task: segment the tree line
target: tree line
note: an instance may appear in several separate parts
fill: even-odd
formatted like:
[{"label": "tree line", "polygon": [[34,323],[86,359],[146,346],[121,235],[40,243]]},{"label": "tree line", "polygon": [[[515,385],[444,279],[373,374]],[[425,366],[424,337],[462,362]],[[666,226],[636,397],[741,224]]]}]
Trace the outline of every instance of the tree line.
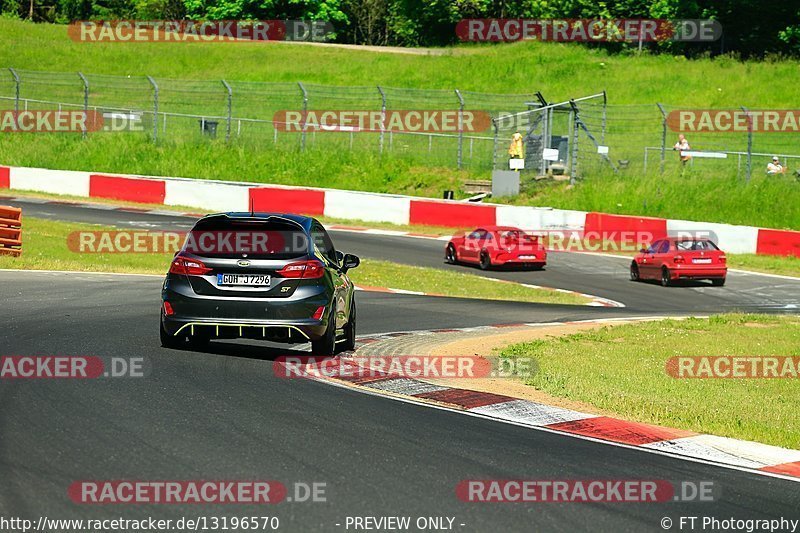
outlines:
[{"label": "tree line", "polygon": [[[44,22],[64,23],[76,20],[108,20],[115,19],[166,20],[186,19],[197,20],[323,20],[331,22],[336,30],[334,40],[341,43],[404,46],[441,46],[458,42],[454,27],[460,20],[470,18],[516,18],[549,19],[588,18],[717,19],[723,27],[723,38],[716,42],[700,44],[647,43],[650,50],[691,55],[701,54],[734,53],[746,57],[772,55],[800,55],[800,2],[796,0],[609,0],[603,3],[592,0],[187,0],[0,0],[0,10],[4,15]],[[593,45],[620,51],[635,45],[606,43]]]}]

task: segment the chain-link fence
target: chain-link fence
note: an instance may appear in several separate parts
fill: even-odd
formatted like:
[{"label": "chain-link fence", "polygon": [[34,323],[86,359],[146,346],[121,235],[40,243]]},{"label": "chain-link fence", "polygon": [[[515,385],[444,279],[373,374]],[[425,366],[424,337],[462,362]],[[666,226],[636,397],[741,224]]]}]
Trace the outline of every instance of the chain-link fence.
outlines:
[{"label": "chain-link fence", "polygon": [[15,110],[54,109],[80,109],[102,113],[107,121],[117,120],[125,125],[120,131],[149,135],[156,142],[163,139],[194,140],[211,137],[234,141],[253,149],[275,146],[296,146],[303,150],[312,145],[332,150],[349,150],[364,149],[410,155],[430,165],[487,170],[491,169],[495,138],[490,127],[483,131],[467,131],[462,127],[445,132],[387,129],[363,131],[339,129],[331,131],[303,127],[295,131],[275,119],[288,110],[306,112],[317,110],[375,111],[385,113],[397,110],[481,111],[496,116],[530,108],[533,94],[493,94],[454,90],[425,90],[389,87],[344,87],[288,82],[273,83],[217,80],[182,80],[137,76],[115,76],[84,73],[62,73],[8,69],[8,75],[0,80],[0,99]]},{"label": "chain-link fence", "polygon": [[[0,107],[18,110],[52,109],[96,111],[113,123],[122,123],[119,133],[145,135],[157,142],[164,139],[195,142],[216,138],[255,150],[277,147],[318,148],[331,151],[360,150],[366,153],[394,153],[425,165],[469,169],[479,173],[508,168],[509,143],[514,132],[522,133],[525,146],[525,174],[529,177],[588,177],[610,171],[641,175],[683,168],[679,155],[671,151],[678,135],[666,118],[680,107],[663,104],[610,105],[605,92],[552,103],[541,94],[492,94],[457,90],[429,90],[374,86],[332,86],[294,82],[261,82],[171,79],[142,76],[121,76],[8,69],[8,76],[0,76]],[[794,165],[800,151],[798,133],[733,132],[686,132],[692,151],[703,152],[689,161],[692,169],[714,175],[736,174],[745,179],[765,171],[772,153]],[[351,129],[290,128],[278,120],[287,109],[302,112],[341,110],[387,113],[408,110],[456,111],[459,127],[449,131],[412,131],[384,128],[363,130]],[[472,111],[488,114],[492,120],[484,130],[472,131],[461,127],[461,116]],[[743,112],[759,111],[741,106]]]},{"label": "chain-link fence", "polygon": [[[719,129],[715,131],[688,129],[682,132],[669,117],[674,117],[676,112],[693,108],[664,104],[601,105],[594,102],[586,102],[581,107],[580,118],[590,130],[601,130],[605,133],[601,144],[609,146],[609,157],[619,171],[639,175],[657,174],[682,171],[686,168],[711,176],[736,176],[747,182],[751,177],[766,174],[766,167],[772,156],[778,156],[783,164],[787,163],[792,174],[800,169],[800,135],[796,132],[772,132],[758,131],[757,127]],[[684,164],[681,160],[681,150],[674,149],[680,134],[684,134],[691,150],[695,155]],[[742,106],[734,107],[728,111],[740,111],[744,116],[763,110]],[[579,158],[589,164],[590,158]]]}]

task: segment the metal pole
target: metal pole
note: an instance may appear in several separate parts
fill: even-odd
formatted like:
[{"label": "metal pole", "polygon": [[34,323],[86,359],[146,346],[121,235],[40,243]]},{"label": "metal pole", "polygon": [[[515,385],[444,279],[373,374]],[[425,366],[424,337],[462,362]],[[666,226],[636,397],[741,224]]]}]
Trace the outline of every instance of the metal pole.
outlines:
[{"label": "metal pole", "polygon": [[[80,72],[77,72],[78,75],[82,81],[84,86],[84,114],[85,120],[88,119],[88,112],[89,90],[89,83],[87,78]],[[82,137],[85,138],[87,137],[87,130],[84,121],[84,126],[82,129]],[[96,116],[92,118],[96,119]]]},{"label": "metal pole", "polygon": [[579,121],[577,104],[571,99],[570,104],[572,108],[573,128],[573,145],[572,160],[570,172],[570,184],[574,185],[577,175],[578,153],[578,140],[579,136],[578,119]]},{"label": "metal pole", "polygon": [[[551,126],[549,123],[549,110],[545,110],[542,115],[542,146],[543,150],[550,148],[550,136]],[[547,169],[547,162],[543,156],[541,160],[540,170],[540,174],[545,176]]]},{"label": "metal pole", "polygon": [[227,114],[226,137],[226,142],[229,142],[230,140],[232,121],[232,89],[230,85],[223,79],[221,81],[227,91]]},{"label": "metal pole", "polygon": [[661,148],[660,171],[663,174],[665,163],[666,138],[667,130],[667,114],[664,108],[660,103],[656,103],[656,104],[662,115],[662,129]]},{"label": "metal pole", "polygon": [[385,126],[386,104],[386,97],[385,93],[381,87],[377,85],[377,89],[381,96],[381,128],[379,138],[379,146],[380,154],[383,154],[384,140]]},{"label": "metal pole", "polygon": [[459,130],[458,143],[457,163],[457,167],[459,170],[462,168],[463,158],[463,114],[465,105],[464,100],[459,90],[455,88],[455,93],[459,101],[459,105],[458,126]]},{"label": "metal pole", "polygon": [[307,113],[308,97],[307,92],[302,83],[298,81],[298,85],[302,93],[303,101],[302,105],[302,109],[303,117],[301,125],[301,151],[305,151],[306,141],[306,127]]},{"label": "metal pole", "polygon": [[151,84],[153,88],[154,92],[154,108],[153,129],[154,127],[153,135],[153,139],[154,143],[157,142],[158,132],[158,110],[159,92],[159,88],[155,80],[150,76],[146,76],[148,80]]},{"label": "metal pole", "polygon": [[606,131],[607,109],[607,94],[604,89],[603,94],[602,122],[601,131],[601,144],[605,145],[604,139]]},{"label": "metal pole", "polygon": [[15,113],[19,113],[20,89],[20,79],[17,73],[13,68],[8,68],[13,77],[15,82]]},{"label": "metal pole", "polygon": [[748,109],[743,106],[740,107],[744,112],[747,118],[748,122],[748,141],[747,148],[746,171],[746,183],[749,183],[751,177],[752,163],[752,146],[753,124],[752,117],[750,114]]},{"label": "metal pole", "polygon": [[497,170],[497,155],[498,150],[499,134],[497,120],[492,116],[492,121],[494,132],[493,151],[492,166],[493,170]]}]

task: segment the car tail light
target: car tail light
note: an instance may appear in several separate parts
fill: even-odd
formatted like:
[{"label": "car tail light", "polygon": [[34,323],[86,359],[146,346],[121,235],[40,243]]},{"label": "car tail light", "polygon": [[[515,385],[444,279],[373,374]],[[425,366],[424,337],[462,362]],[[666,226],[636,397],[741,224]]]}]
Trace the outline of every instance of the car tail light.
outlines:
[{"label": "car tail light", "polygon": [[168,272],[175,274],[198,276],[206,274],[213,269],[206,267],[202,261],[196,259],[192,259],[181,256],[175,256]]},{"label": "car tail light", "polygon": [[319,306],[312,316],[312,318],[316,320],[320,320],[324,314],[325,308],[324,306]]},{"label": "car tail light", "polygon": [[724,263],[726,263],[726,257],[723,253],[722,255],[719,255],[719,262]]},{"label": "car tail light", "polygon": [[174,315],[174,311],[171,305],[168,301],[164,301],[163,304],[163,308],[165,315],[166,316],[170,316]]},{"label": "car tail light", "polygon": [[320,262],[316,260],[308,260],[288,264],[288,265],[276,272],[281,276],[287,278],[300,278],[304,279],[321,278],[324,274],[324,265]]},{"label": "car tail light", "polygon": [[675,264],[676,263],[684,263],[685,261],[684,257],[681,255],[676,255],[673,260]]}]

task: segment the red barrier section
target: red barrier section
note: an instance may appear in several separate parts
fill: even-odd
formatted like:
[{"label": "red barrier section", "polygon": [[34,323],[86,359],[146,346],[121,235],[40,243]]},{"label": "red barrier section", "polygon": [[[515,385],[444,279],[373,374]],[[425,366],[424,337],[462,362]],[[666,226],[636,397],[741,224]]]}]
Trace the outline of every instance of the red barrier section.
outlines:
[{"label": "red barrier section", "polygon": [[437,201],[411,200],[410,205],[410,224],[421,224],[451,227],[473,227],[496,224],[496,210],[495,206],[478,205],[469,203]]},{"label": "red barrier section", "polygon": [[[667,236],[667,220],[658,218],[608,214],[592,212],[586,214],[584,232],[588,238],[617,242],[630,240],[632,235],[639,237],[651,237],[639,240],[650,241],[662,238]],[[629,235],[623,238],[622,234]]]},{"label": "red barrier section", "polygon": [[164,204],[165,195],[165,182],[160,180],[153,180],[91,174],[90,179],[90,197],[97,197],[142,203]]},{"label": "red barrier section", "polygon": [[250,188],[250,201],[255,211],[287,213],[310,215],[324,215],[324,202],[325,192],[320,190],[300,189],[289,189],[274,187],[267,187],[263,188]]},{"label": "red barrier section", "polygon": [[0,189],[6,189],[10,188],[10,167],[4,167],[0,166]]},{"label": "red barrier section", "polygon": [[800,232],[796,231],[765,229],[759,229],[758,232],[756,253],[760,255],[775,255],[800,257]]}]

